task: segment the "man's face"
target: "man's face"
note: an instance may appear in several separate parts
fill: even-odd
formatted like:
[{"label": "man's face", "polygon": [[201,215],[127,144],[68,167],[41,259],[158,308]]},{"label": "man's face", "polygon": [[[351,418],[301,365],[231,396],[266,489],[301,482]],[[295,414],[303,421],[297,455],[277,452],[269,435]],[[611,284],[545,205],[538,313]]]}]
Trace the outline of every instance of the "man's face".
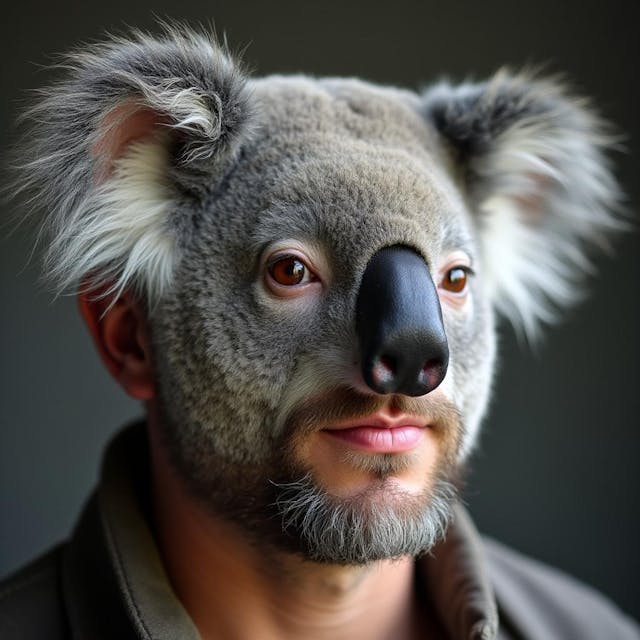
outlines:
[{"label": "man's face", "polygon": [[[205,210],[193,212],[199,230],[185,242],[174,289],[151,317],[159,382],[162,424],[170,452],[187,485],[213,512],[243,525],[247,534],[325,562],[358,563],[424,551],[432,545],[446,523],[455,473],[474,439],[488,393],[493,356],[492,319],[478,280],[471,277],[462,295],[453,295],[441,284],[456,264],[480,272],[472,231],[462,200],[429,149],[430,134],[414,112],[378,93],[363,96],[358,115],[341,113],[339,104],[284,87],[264,91],[255,84],[268,120],[242,160],[242,171],[230,174],[225,187]],[[432,393],[413,398],[401,393],[375,394],[363,381],[355,325],[355,307],[363,272],[372,256],[384,246],[407,246],[423,257],[438,292],[451,358],[445,381]],[[327,130],[306,130],[302,125],[310,109],[316,109],[314,123],[331,123]],[[393,127],[379,128],[380,109],[386,109]],[[368,120],[363,105],[377,116]],[[229,215],[242,208],[242,216]]]},{"label": "man's face", "polygon": [[[212,437],[204,432],[188,443],[177,434],[177,425],[168,426],[166,413],[163,424],[174,460],[193,495],[215,516],[226,518],[240,525],[248,538],[261,545],[269,544],[277,550],[298,553],[313,560],[342,564],[362,564],[380,559],[424,553],[443,535],[450,516],[450,504],[454,497],[462,428],[458,412],[442,394],[413,399],[398,395],[390,399],[359,393],[349,388],[336,388],[305,401],[289,414],[281,437],[273,444],[262,442],[261,463],[239,463],[211,453]],[[387,431],[400,432],[400,442],[378,442],[346,435],[367,429],[349,425],[393,424],[404,425]],[[238,451],[249,458],[254,453]],[[403,442],[403,431],[410,434]]]}]

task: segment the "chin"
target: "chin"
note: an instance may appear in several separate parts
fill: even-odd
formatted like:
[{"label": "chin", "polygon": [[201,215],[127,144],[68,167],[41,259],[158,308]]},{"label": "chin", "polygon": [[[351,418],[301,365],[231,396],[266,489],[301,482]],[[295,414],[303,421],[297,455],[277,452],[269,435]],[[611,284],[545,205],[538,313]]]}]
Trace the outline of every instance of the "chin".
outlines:
[{"label": "chin", "polygon": [[343,565],[363,565],[382,560],[410,556],[414,557],[428,552],[444,535],[448,526],[457,492],[454,483],[442,477],[437,478],[430,489],[418,494],[409,494],[400,487],[395,479],[378,480],[356,495],[341,498],[331,495],[315,484],[309,475],[298,481],[275,485],[277,496],[274,504],[281,521],[282,541],[288,550],[293,551],[312,561]]}]

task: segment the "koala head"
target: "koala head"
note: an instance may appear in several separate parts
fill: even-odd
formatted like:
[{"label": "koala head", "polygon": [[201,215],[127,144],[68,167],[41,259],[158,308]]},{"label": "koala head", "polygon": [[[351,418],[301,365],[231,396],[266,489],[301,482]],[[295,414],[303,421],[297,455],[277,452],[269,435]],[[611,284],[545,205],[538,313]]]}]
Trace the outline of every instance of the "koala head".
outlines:
[{"label": "koala head", "polygon": [[[620,225],[613,213],[618,191],[602,152],[608,140],[600,120],[553,81],[501,72],[486,82],[456,86],[443,83],[419,93],[348,79],[313,79],[307,76],[250,78],[206,35],[170,29],[157,39],[139,33],[72,55],[67,74],[31,112],[33,126],[18,187],[47,207],[52,240],[46,263],[61,289],[83,287],[115,300],[125,290],[135,293],[147,310],[158,391],[156,400],[164,439],[179,474],[201,501],[265,537],[321,561],[360,562],[428,549],[446,523],[454,473],[473,447],[490,392],[495,351],[495,312],[503,314],[529,337],[575,297],[577,280],[588,267],[586,248]],[[361,448],[352,426],[365,418],[375,426],[392,427],[411,424],[386,444]],[[412,446],[417,429],[430,431],[428,445]]]}]

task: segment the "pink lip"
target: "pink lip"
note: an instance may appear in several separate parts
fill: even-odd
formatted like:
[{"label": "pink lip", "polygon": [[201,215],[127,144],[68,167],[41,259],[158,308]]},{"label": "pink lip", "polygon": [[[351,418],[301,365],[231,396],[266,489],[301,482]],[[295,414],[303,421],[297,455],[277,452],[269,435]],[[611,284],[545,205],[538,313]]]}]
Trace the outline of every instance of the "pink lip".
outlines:
[{"label": "pink lip", "polygon": [[348,422],[326,428],[322,430],[329,435],[359,449],[373,453],[399,453],[408,451],[417,446],[422,438],[426,425],[423,420],[409,416],[402,416],[392,419],[377,414],[369,417]]}]

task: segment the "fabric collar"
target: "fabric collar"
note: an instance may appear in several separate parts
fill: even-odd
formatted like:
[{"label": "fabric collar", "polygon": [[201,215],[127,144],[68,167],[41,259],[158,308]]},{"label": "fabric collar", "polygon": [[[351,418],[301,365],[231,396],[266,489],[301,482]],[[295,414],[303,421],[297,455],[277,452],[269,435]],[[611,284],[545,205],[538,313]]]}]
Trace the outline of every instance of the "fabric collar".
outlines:
[{"label": "fabric collar", "polygon": [[[199,640],[200,636],[193,622],[173,592],[148,523],[148,450],[144,425],[140,424],[123,430],[111,443],[105,455],[99,488],[89,503],[66,550],[63,566],[63,589],[74,640],[100,640],[107,637],[140,638],[147,640]],[[487,576],[481,540],[465,510],[456,504],[454,522],[449,528],[446,540],[438,544],[429,555],[417,561],[418,579],[423,582],[427,594],[449,636],[466,640],[493,640],[497,637],[498,617],[496,602]],[[113,628],[120,629],[114,637]]]}]

